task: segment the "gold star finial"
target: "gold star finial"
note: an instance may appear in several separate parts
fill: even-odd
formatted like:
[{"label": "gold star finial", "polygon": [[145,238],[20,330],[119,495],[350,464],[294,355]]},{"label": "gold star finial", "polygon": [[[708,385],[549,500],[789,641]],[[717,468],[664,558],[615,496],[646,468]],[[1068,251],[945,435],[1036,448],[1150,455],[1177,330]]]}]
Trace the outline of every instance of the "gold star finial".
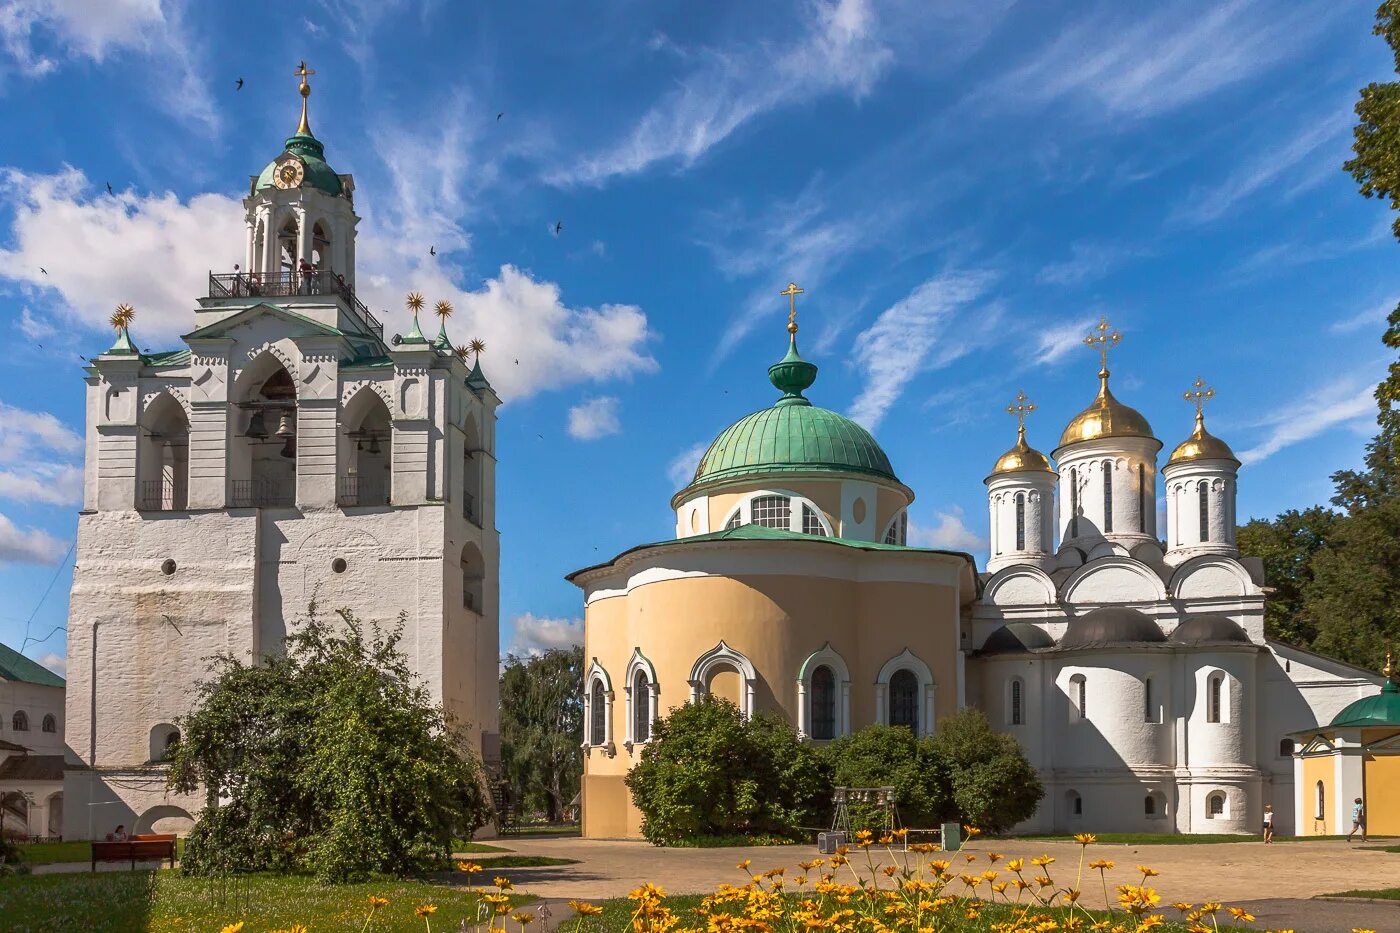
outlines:
[{"label": "gold star finial", "polygon": [[1215,390],[1206,384],[1202,378],[1198,377],[1192,385],[1192,390],[1184,393],[1184,400],[1195,405],[1198,420],[1202,418],[1204,403],[1214,397]]},{"label": "gold star finial", "polygon": [[1386,662],[1383,671],[1384,675],[1388,678],[1392,678],[1394,671],[1392,661],[1392,651],[1388,645],[1386,655]]},{"label": "gold star finial", "polygon": [[109,318],[109,324],[119,333],[127,329],[135,315],[135,310],[129,303],[121,303],[115,310]]},{"label": "gold star finial", "polygon": [[308,69],[304,60],[299,63],[299,68],[292,74],[300,78],[300,92],[302,99],[302,105],[300,122],[295,135],[312,136],[308,120],[308,99],[311,92],[307,77],[316,74],[315,70]]},{"label": "gold star finial", "polygon": [[416,316],[420,312],[424,305],[424,299],[421,293],[415,292],[410,292],[406,298],[406,307]]},{"label": "gold star finial", "polygon": [[1084,338],[1084,344],[1092,350],[1096,350],[1100,354],[1101,360],[1101,375],[1107,375],[1107,367],[1108,351],[1119,343],[1122,338],[1121,332],[1112,329],[1105,316],[1101,316],[1100,321],[1091,333]]},{"label": "gold star finial", "polygon": [[1007,412],[1018,418],[1018,438],[1024,438],[1026,416],[1036,411],[1036,406],[1026,395],[1023,391],[1019,391],[1015,401],[1007,406]]},{"label": "gold star finial", "polygon": [[798,287],[795,283],[790,282],[785,290],[778,294],[789,297],[790,303],[790,308],[787,329],[790,334],[795,335],[798,329],[796,321],[795,297],[799,294],[803,294],[805,290]]},{"label": "gold star finial", "polygon": [[446,300],[439,300],[434,307],[434,312],[443,322],[453,314],[453,306]]}]

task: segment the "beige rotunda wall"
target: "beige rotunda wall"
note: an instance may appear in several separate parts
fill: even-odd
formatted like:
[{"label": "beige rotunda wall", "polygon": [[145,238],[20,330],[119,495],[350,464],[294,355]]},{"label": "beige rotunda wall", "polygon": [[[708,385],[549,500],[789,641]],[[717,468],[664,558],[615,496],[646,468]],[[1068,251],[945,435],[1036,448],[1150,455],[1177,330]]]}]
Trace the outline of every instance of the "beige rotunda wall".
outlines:
[{"label": "beige rotunda wall", "polygon": [[[780,542],[729,541],[689,547],[683,543],[646,549],[627,567],[577,573],[573,580],[586,588],[585,669],[601,668],[612,688],[607,715],[609,744],[584,748],[583,834],[591,838],[639,837],[642,823],[623,782],[645,746],[627,743],[629,666],[639,651],[656,677],[655,711],[659,717],[693,699],[691,677],[698,659],[722,645],[739,654],[753,667],[752,684],[730,667],[701,687],[727,697],[756,712],[777,710],[796,727],[802,720],[798,679],[806,659],[828,646],[845,662],[850,680],[837,688],[849,704],[848,726],[852,731],[880,721],[877,681],[883,673],[911,662],[889,663],[907,651],[930,670],[933,682],[927,693],[934,721],[959,707],[958,621],[961,602],[973,597],[971,562],[960,555],[913,549],[871,550],[818,540]],[[930,726],[921,706],[920,731]]]},{"label": "beige rotunda wall", "polygon": [[816,507],[834,536],[857,540],[880,541],[891,520],[912,503],[913,495],[907,488],[863,475],[807,477],[776,474],[759,476],[736,481],[688,496],[677,505],[677,538],[723,530],[735,510],[754,497],[767,494],[781,494],[805,499]]}]

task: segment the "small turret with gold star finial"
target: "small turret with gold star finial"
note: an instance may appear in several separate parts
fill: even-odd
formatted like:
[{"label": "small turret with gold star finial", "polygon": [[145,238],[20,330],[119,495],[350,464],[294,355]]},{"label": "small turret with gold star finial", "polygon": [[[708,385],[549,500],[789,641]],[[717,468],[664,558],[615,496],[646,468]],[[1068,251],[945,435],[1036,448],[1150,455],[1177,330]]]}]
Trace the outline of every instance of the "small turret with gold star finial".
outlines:
[{"label": "small turret with gold star finial", "polygon": [[452,315],[454,310],[452,304],[446,300],[440,300],[435,304],[434,312],[440,319],[440,330],[433,342],[434,347],[440,349],[450,349],[451,345],[445,329],[447,319]]},{"label": "small turret with gold star finial", "polygon": [[1212,435],[1206,430],[1204,422],[1204,404],[1215,397],[1216,390],[1199,377],[1192,384],[1192,388],[1183,393],[1184,400],[1195,407],[1194,429],[1191,435],[1175,448],[1168,460],[1168,465],[1200,460],[1225,460],[1238,461],[1229,446],[1222,440]]},{"label": "small turret with gold star finial", "polygon": [[406,308],[412,313],[412,326],[408,334],[394,338],[398,344],[426,344],[427,340],[421,332],[419,321],[419,314],[425,303],[424,299],[421,293],[414,291],[407,295],[405,300]]},{"label": "small turret with gold star finial", "polygon": [[129,334],[129,327],[135,316],[135,309],[128,303],[123,303],[118,305],[109,318],[109,323],[116,332],[116,339],[113,345],[106,353],[120,355],[132,355],[138,353],[137,348],[132,344]]}]

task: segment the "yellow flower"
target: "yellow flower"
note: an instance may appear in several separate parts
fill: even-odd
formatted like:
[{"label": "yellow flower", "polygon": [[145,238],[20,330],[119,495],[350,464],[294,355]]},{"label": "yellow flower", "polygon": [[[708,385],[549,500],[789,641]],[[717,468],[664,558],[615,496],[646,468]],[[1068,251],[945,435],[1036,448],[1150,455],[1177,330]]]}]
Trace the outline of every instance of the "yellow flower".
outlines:
[{"label": "yellow flower", "polygon": [[746,859],[736,865],[737,870],[746,871],[749,867],[751,863],[751,859]]},{"label": "yellow flower", "polygon": [[244,926],[244,921],[239,921],[235,923],[227,925],[222,928],[221,933],[240,933]]},{"label": "yellow flower", "polygon": [[1003,856],[1001,854],[992,852],[987,853],[989,861],[993,864],[1002,859]]},{"label": "yellow flower", "polygon": [[1256,919],[1254,915],[1239,907],[1230,907],[1226,910],[1236,919],[1245,922],[1252,922]]},{"label": "yellow flower", "polygon": [[421,905],[415,908],[415,916],[419,918],[424,918],[436,912],[438,906],[430,903]]},{"label": "yellow flower", "polygon": [[1182,913],[1185,914],[1193,909],[1193,905],[1185,902],[1177,902],[1172,905],[1172,907]]},{"label": "yellow flower", "polygon": [[1064,892],[1062,896],[1067,905],[1072,905],[1077,901],[1080,895],[1080,891],[1071,889]]},{"label": "yellow flower", "polygon": [[1099,859],[1089,863],[1088,867],[1092,870],[1112,870],[1115,866],[1114,861],[1103,859]]},{"label": "yellow flower", "polygon": [[1088,833],[1079,833],[1074,836],[1075,841],[1083,846],[1087,846],[1097,842],[1096,836]]},{"label": "yellow flower", "polygon": [[512,914],[511,917],[523,926],[533,922],[535,918],[534,915],[526,911],[519,911]]},{"label": "yellow flower", "polygon": [[483,871],[483,867],[477,863],[469,861],[458,861],[455,866],[459,871],[470,874],[474,874]]},{"label": "yellow flower", "polygon": [[658,886],[649,882],[629,893],[628,898],[634,900],[658,899],[666,897],[666,892]]},{"label": "yellow flower", "polygon": [[512,889],[513,885],[509,878],[497,876],[493,880],[493,884],[498,888],[503,891]]},{"label": "yellow flower", "polygon": [[368,899],[372,909],[377,909],[388,905],[389,903],[388,899],[380,896],[373,895],[369,895]]},{"label": "yellow flower", "polygon": [[1157,876],[1161,873],[1157,870],[1143,865],[1138,865],[1137,870],[1143,874],[1144,878]]},{"label": "yellow flower", "polygon": [[1007,861],[1007,868],[1015,872],[1019,872],[1023,870],[1024,866],[1024,858],[1018,858]]},{"label": "yellow flower", "polygon": [[1031,863],[1036,866],[1045,867],[1057,860],[1055,858],[1047,855],[1042,855],[1036,857],[1031,860]]},{"label": "yellow flower", "polygon": [[964,824],[963,829],[965,837],[969,840],[971,840],[982,834],[981,830],[975,827]]}]

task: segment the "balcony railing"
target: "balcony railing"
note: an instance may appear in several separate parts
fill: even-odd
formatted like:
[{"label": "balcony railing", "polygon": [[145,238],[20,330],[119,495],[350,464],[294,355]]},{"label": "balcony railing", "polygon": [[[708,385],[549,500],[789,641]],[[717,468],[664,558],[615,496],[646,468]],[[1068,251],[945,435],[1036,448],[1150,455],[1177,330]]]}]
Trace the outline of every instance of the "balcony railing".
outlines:
[{"label": "balcony railing", "polygon": [[184,488],[178,488],[170,479],[146,480],[141,482],[141,492],[139,508],[145,511],[171,511],[184,510],[187,506],[187,497]]},{"label": "balcony railing", "polygon": [[388,483],[382,478],[359,474],[338,476],[337,496],[340,507],[381,506],[389,504],[389,494]]},{"label": "balcony railing", "polygon": [[270,479],[259,479],[255,480],[233,480],[232,501],[233,507],[292,507],[296,498],[294,485]]},{"label": "balcony railing", "polygon": [[362,319],[367,327],[379,340],[383,341],[383,326],[357,297],[354,290],[339,274],[326,270],[316,270],[304,273],[291,271],[264,273],[240,272],[223,274],[209,273],[209,298],[279,297],[303,295],[334,295],[343,299]]}]

